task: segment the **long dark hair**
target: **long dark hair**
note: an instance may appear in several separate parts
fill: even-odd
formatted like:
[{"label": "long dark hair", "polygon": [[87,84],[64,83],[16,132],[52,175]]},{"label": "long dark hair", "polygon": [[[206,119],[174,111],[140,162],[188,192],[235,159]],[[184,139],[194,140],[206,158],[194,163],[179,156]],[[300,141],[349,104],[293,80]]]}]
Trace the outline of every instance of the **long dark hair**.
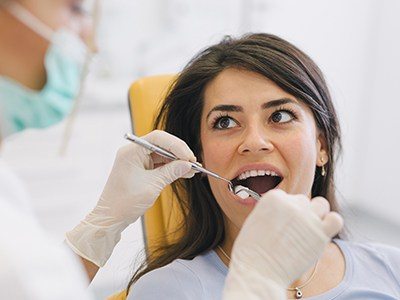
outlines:
[{"label": "long dark hair", "polygon": [[[316,168],[312,191],[312,196],[322,196],[328,199],[333,211],[339,211],[334,189],[334,172],[335,160],[341,149],[340,130],[335,110],[323,74],[316,64],[304,53],[288,42],[276,36],[269,34],[260,33],[246,35],[238,39],[226,37],[219,43],[206,49],[193,58],[178,76],[163,103],[155,122],[155,128],[161,128],[185,141],[197,157],[201,157],[202,149],[200,141],[200,123],[203,107],[203,97],[206,86],[219,74],[227,68],[236,68],[256,72],[271,80],[281,88],[309,106],[313,113],[317,126],[325,138],[329,159],[326,165],[326,176],[321,176],[321,168]],[[172,185],[178,204],[183,215],[180,238],[170,245],[161,246],[150,254],[147,260],[135,273],[129,283],[128,288],[143,275],[153,270],[166,265],[177,259],[191,259],[208,250],[213,249],[224,240],[224,228],[223,215],[211,191],[207,178],[197,175],[189,180],[178,180]]]}]

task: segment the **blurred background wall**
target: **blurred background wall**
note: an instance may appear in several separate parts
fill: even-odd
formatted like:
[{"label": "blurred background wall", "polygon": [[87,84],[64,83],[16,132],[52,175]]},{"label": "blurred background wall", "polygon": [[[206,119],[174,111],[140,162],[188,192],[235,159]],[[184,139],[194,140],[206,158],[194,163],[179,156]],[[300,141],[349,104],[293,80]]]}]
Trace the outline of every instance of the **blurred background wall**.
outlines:
[{"label": "blurred background wall", "polygon": [[[400,207],[397,185],[400,160],[397,155],[400,144],[399,92],[400,48],[400,0],[340,0],[332,1],[310,0],[200,0],[103,0],[99,36],[99,52],[87,81],[82,105],[72,131],[72,136],[64,155],[60,155],[66,122],[43,132],[30,131],[4,142],[4,159],[15,168],[34,198],[34,206],[45,228],[61,242],[64,232],[76,224],[95,204],[105,183],[118,147],[124,144],[123,134],[131,129],[127,104],[127,91],[130,83],[141,76],[178,72],[194,54],[228,34],[237,36],[247,32],[266,32],[276,34],[292,42],[312,57],[319,65],[325,74],[338,109],[344,140],[344,154],[337,171],[338,189],[345,217],[353,239],[378,241],[400,246],[400,221],[398,214]],[[91,286],[99,299],[124,288],[132,272],[137,255],[143,246],[140,221],[127,230],[109,262],[98,274]]]}]

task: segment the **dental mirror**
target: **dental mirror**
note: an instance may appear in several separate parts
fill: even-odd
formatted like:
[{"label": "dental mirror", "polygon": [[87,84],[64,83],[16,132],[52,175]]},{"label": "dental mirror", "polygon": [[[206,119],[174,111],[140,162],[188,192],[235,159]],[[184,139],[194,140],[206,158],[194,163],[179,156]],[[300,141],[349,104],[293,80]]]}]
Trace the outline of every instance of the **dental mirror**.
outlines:
[{"label": "dental mirror", "polygon": [[232,192],[240,197],[240,198],[245,199],[249,197],[250,196],[256,200],[259,201],[261,197],[258,193],[248,188],[241,185],[238,185],[233,187]]}]

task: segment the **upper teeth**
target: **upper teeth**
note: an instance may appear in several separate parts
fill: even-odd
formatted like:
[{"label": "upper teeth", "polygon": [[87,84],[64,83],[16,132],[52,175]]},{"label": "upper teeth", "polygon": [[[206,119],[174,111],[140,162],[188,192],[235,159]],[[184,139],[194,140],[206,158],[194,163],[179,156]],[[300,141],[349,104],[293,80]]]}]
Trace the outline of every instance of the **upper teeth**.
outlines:
[{"label": "upper teeth", "polygon": [[241,173],[237,178],[240,180],[244,180],[250,177],[265,176],[265,175],[272,176],[278,176],[278,174],[276,172],[268,170],[251,170]]}]

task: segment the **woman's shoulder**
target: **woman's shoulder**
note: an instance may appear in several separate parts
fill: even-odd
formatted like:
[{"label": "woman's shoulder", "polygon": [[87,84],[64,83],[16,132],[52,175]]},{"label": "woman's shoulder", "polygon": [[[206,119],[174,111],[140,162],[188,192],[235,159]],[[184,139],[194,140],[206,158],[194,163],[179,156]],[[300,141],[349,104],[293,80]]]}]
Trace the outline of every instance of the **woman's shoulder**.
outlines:
[{"label": "woman's shoulder", "polygon": [[[223,268],[224,266],[217,256],[214,251],[209,251],[190,260],[178,259],[163,267],[154,270],[141,277],[131,288],[128,298],[128,300],[139,299],[144,299],[146,300],[163,298],[164,299],[211,299],[222,292],[224,279],[228,270]],[[211,291],[212,298],[208,297]]]},{"label": "woman's shoulder", "polygon": [[390,245],[377,242],[367,241],[361,241],[341,240],[337,240],[338,242],[354,252],[355,252],[367,255],[378,256],[390,261],[394,260],[395,261],[400,261],[400,248]]},{"label": "woman's shoulder", "polygon": [[139,280],[132,285],[129,293],[128,300],[139,299],[143,300],[174,299],[180,300],[193,298],[192,294],[198,294],[202,292],[201,284],[195,274],[176,261],[173,262],[163,267],[151,271],[142,276]]},{"label": "woman's shoulder", "polygon": [[397,282],[400,283],[400,262],[400,248],[393,246],[375,242],[367,241],[357,241],[339,240],[338,243],[342,250],[348,252],[355,265],[362,266],[367,270],[372,270],[387,274]]}]

